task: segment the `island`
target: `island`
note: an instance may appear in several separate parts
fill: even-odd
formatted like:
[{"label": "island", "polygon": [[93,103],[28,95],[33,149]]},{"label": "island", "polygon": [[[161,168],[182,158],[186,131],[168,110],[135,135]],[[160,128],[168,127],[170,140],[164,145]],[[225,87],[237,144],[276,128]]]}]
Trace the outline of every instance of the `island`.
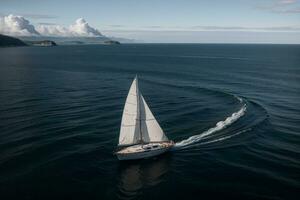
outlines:
[{"label": "island", "polygon": [[28,46],[35,46],[46,47],[57,46],[57,45],[54,41],[48,40],[44,40],[28,41],[24,41],[20,39],[10,36],[0,34],[0,47],[11,47]]},{"label": "island", "polygon": [[112,40],[111,40],[104,41],[104,44],[111,45],[118,45],[122,44],[118,41]]},{"label": "island", "polygon": [[0,34],[0,47],[10,47],[25,46],[29,46],[26,43],[19,39],[9,36]]},{"label": "island", "polygon": [[54,41],[48,40],[43,40],[41,41],[26,41],[27,44],[31,46],[37,46],[46,47],[53,46],[57,46],[57,45]]},{"label": "island", "polygon": [[[54,41],[58,46],[61,45],[113,45],[120,44],[119,40],[115,39],[112,39],[104,36],[94,37],[61,37],[41,36],[35,37],[31,36],[23,36],[19,38],[26,42],[29,41],[46,41],[46,40],[50,41]],[[33,43],[29,44],[32,45],[32,44]]]},{"label": "island", "polygon": [[118,45],[122,44],[119,41],[110,39],[105,37],[64,37],[60,38],[50,37],[34,37],[24,36],[19,38],[11,37],[13,36],[1,35],[0,33],[0,47],[9,47],[28,46],[47,47],[51,47],[59,45],[88,45],[92,44],[105,45]]}]

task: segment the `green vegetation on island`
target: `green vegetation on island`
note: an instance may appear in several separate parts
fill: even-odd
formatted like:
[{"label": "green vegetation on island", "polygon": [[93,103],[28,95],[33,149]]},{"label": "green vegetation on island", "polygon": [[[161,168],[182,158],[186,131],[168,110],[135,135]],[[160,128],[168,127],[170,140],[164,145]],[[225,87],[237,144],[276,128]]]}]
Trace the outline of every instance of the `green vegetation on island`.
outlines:
[{"label": "green vegetation on island", "polygon": [[57,46],[57,45],[54,41],[48,40],[44,40],[38,41],[40,40],[32,41],[23,41],[20,39],[13,37],[5,35],[0,34],[0,47],[10,47],[27,46],[39,46],[46,47],[53,46]]},{"label": "green vegetation on island", "polygon": [[0,34],[0,47],[10,47],[23,46],[27,46],[27,44],[21,40],[10,36]]}]

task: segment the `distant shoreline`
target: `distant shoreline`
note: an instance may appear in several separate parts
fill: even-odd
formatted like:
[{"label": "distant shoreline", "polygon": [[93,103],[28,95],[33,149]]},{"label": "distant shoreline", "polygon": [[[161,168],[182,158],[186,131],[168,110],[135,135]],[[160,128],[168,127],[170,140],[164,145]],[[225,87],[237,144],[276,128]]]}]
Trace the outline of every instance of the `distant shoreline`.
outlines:
[{"label": "distant shoreline", "polygon": [[[63,37],[59,38],[51,37],[18,37],[20,38],[0,34],[0,47],[17,47],[34,46],[41,47],[64,46],[72,46],[95,45],[120,45],[121,43],[115,40],[109,40],[106,38],[82,37],[83,38],[77,37],[67,37],[69,38]],[[282,43],[197,43],[185,42],[167,43],[159,42],[161,43],[139,42],[124,42],[123,45],[291,45],[296,46],[300,44]]]},{"label": "distant shoreline", "polygon": [[1,35],[0,33],[0,47],[13,47],[28,46],[49,47],[61,45],[114,45],[118,45],[122,44],[119,41],[110,39],[105,37],[20,37],[16,37],[5,35]]}]

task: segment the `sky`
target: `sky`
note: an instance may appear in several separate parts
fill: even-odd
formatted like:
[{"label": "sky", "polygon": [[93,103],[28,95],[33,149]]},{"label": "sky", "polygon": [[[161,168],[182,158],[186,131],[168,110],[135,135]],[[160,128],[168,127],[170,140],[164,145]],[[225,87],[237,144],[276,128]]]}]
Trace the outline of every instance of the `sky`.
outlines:
[{"label": "sky", "polygon": [[[35,31],[42,35],[81,36],[98,36],[101,34],[114,37],[122,37],[132,39],[143,42],[159,42],[200,43],[285,43],[300,44],[300,0],[108,0],[87,0],[78,2],[73,0],[0,0],[0,33],[8,33],[12,35],[32,34],[36,34]],[[29,30],[19,30],[23,28],[29,27]],[[17,27],[14,23],[19,23]]]}]

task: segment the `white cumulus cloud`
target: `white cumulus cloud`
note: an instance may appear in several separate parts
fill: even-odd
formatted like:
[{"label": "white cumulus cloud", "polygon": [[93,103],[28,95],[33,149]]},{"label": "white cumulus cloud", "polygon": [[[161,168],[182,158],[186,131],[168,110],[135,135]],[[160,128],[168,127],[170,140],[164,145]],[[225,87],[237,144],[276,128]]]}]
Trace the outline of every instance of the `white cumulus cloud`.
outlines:
[{"label": "white cumulus cloud", "polygon": [[83,18],[80,18],[76,20],[75,24],[70,26],[70,28],[69,28],[72,33],[79,36],[101,36],[101,33],[96,29],[90,26]]},{"label": "white cumulus cloud", "polygon": [[23,17],[10,14],[10,15],[2,17],[0,17],[0,33],[9,35],[20,36],[34,36],[39,35],[34,26],[30,24],[30,22]]},{"label": "white cumulus cloud", "polygon": [[96,29],[90,26],[83,18],[80,18],[76,20],[74,24],[70,25],[69,27],[65,27],[58,25],[41,25],[37,27],[37,29],[40,33],[41,35],[50,36],[60,36],[69,37],[67,36],[74,37],[93,37],[102,36],[102,34]]},{"label": "white cumulus cloud", "polygon": [[72,35],[68,28],[58,25],[39,25],[37,28],[38,31],[41,35],[46,36],[56,36],[65,37],[72,36]]},{"label": "white cumulus cloud", "polygon": [[28,20],[23,17],[10,14],[11,15],[0,17],[0,33],[8,35],[17,36],[36,36],[40,35],[43,36],[66,37],[92,37],[103,36],[100,31],[95,28],[91,27],[85,19],[81,18],[77,19],[74,24],[70,25],[71,26],[66,27],[59,25],[50,25],[44,24],[36,26],[32,25]]}]

